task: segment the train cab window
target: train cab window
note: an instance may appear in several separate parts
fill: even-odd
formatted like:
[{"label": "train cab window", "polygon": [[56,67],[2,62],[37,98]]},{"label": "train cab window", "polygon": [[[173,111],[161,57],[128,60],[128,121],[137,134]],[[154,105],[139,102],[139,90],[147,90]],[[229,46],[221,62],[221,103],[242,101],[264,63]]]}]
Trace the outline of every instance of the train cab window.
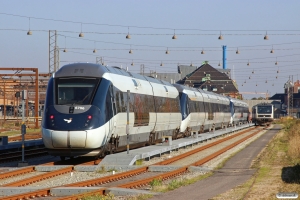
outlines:
[{"label": "train cab window", "polygon": [[258,111],[256,112],[261,113],[272,113],[271,106],[258,106],[257,109]]},{"label": "train cab window", "polygon": [[80,77],[82,78],[60,78],[56,79],[55,84],[55,101],[57,105],[64,105],[68,104],[75,105],[87,105],[91,104],[92,99],[95,92],[99,83],[100,79],[92,78],[84,78]]}]

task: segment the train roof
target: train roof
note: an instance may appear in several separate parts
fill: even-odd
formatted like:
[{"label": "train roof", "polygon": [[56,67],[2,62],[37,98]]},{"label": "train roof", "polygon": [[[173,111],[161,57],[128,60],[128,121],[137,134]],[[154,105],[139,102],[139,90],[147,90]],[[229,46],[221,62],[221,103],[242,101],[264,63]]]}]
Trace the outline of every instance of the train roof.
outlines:
[{"label": "train roof", "polygon": [[222,95],[215,93],[203,90],[199,88],[195,88],[179,84],[173,84],[178,90],[179,92],[183,92],[184,90],[191,91],[195,92],[200,93],[202,94],[204,98],[208,98],[209,100],[209,98],[217,100],[229,101],[229,99]]},{"label": "train roof", "polygon": [[136,73],[132,73],[122,68],[113,66],[113,67],[90,63],[76,63],[72,64],[69,64],[62,67],[55,73],[54,77],[58,78],[63,77],[68,77],[72,76],[77,77],[102,77],[104,73],[109,73],[116,74],[133,78],[147,81],[159,84],[167,85],[172,86],[172,84],[166,81],[161,80],[150,77],[144,76]]},{"label": "train roof", "polygon": [[229,98],[231,102],[233,102],[234,105],[238,105],[246,107],[250,106],[245,102],[241,100],[230,97],[227,98]]}]

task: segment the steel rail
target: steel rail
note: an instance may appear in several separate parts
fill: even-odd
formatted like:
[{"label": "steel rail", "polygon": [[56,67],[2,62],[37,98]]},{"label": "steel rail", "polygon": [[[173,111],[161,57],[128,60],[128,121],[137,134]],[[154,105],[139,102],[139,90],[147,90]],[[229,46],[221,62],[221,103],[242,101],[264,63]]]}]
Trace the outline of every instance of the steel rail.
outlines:
[{"label": "steel rail", "polygon": [[155,179],[160,179],[165,180],[169,178],[174,176],[174,174],[178,175],[187,171],[189,166],[198,166],[203,164],[222,154],[232,148],[251,137],[260,132],[260,130],[257,131],[231,144],[212,154],[190,165],[185,166],[176,170],[172,171],[145,179],[124,184],[116,186],[116,187],[127,188],[134,188],[146,185],[150,182]]},{"label": "steel rail", "polygon": [[45,188],[47,189],[35,190],[37,191],[27,192],[22,194],[18,194],[5,197],[1,197],[1,200],[23,200],[23,199],[25,200],[32,199],[36,197],[45,197],[50,196],[51,192],[51,188]]},{"label": "steel rail", "polygon": [[[12,152],[8,153],[0,154],[0,163],[8,162],[13,160],[17,160],[21,158],[22,157],[22,153],[19,151],[17,152]],[[35,149],[27,150],[25,152],[25,156],[26,158],[40,156],[45,155],[49,154],[48,153],[45,148],[37,148],[39,149]]]},{"label": "steel rail", "polygon": [[[25,134],[25,140],[40,139],[42,135],[41,134],[40,132],[36,132],[36,133]],[[22,139],[22,137],[23,136],[20,135],[16,136],[8,137],[8,142],[19,141],[23,140]]]},{"label": "steel rail", "polygon": [[198,161],[192,164],[194,166],[199,166],[209,161],[225,152],[241,143],[257,134],[258,133],[261,131],[259,130],[255,132],[235,142],[227,146],[205,158]]},{"label": "steel rail", "polygon": [[227,137],[211,143],[195,149],[179,155],[163,161],[157,163],[154,165],[167,165],[172,163],[183,158],[199,152],[216,145],[231,139],[246,133],[256,128],[250,128],[250,129],[242,131],[241,132]]},{"label": "steel rail", "polygon": [[90,180],[83,181],[81,182],[64,185],[64,187],[83,187],[87,186],[88,187],[95,186],[111,182],[123,179],[127,177],[129,177],[141,174],[142,173],[144,173],[148,171],[148,166],[144,166],[146,167],[141,167],[136,169],[112,175],[94,179]]},{"label": "steel rail", "polygon": [[[225,147],[218,151],[194,163],[169,172],[140,180],[128,183],[115,186],[114,187],[126,188],[130,188],[132,189],[141,187],[147,185],[152,181],[156,179],[161,180],[165,180],[179,175],[187,172],[189,167],[190,166],[198,166],[207,162],[229,150],[231,148],[239,144],[253,136],[260,132],[262,130],[259,130],[237,141],[230,145]],[[78,200],[88,195],[101,194],[103,194],[103,190],[107,189],[109,188],[102,188],[101,190],[97,190],[87,193],[82,194],[78,194],[75,196],[71,196],[59,198],[56,200]],[[88,187],[95,186],[93,185],[89,185]]]},{"label": "steel rail", "polygon": [[22,174],[29,173],[35,171],[35,168],[33,167],[25,167],[27,168],[22,168],[17,170],[13,170],[8,172],[2,173],[0,173],[0,179],[8,178],[11,177],[16,176]]},{"label": "steel rail", "polygon": [[10,183],[1,186],[4,187],[18,187],[27,185],[43,180],[57,176],[63,174],[70,172],[72,172],[74,168],[74,166],[71,166],[56,170],[32,177],[21,180],[20,180]]},{"label": "steel rail", "polygon": [[[1,158],[0,159],[5,158],[7,158],[18,155],[22,152],[20,151],[17,151],[13,152],[9,152],[0,154]],[[29,149],[24,152],[30,153],[38,151],[42,151],[47,149],[44,148],[37,148],[33,149]]]},{"label": "steel rail", "polygon": [[[155,179],[162,179],[164,180],[178,175],[187,172],[188,166],[184,166],[184,167],[178,169],[170,172],[165,173],[162,175],[158,175],[145,179],[126,184],[124,184],[116,186],[117,187],[130,188],[137,188],[141,186],[149,184],[149,182]],[[106,177],[96,179],[97,180],[96,182],[92,183],[88,181],[79,182],[78,184],[83,187],[83,186],[87,186],[88,187],[100,185],[104,183],[111,182],[122,179],[126,178],[126,173],[129,173],[127,172],[122,172],[124,173],[119,173],[112,176],[109,176],[109,178],[105,180],[102,178],[108,178]],[[1,198],[5,200],[24,199],[29,198],[36,197],[39,195],[50,195],[50,190],[48,187],[47,189],[43,189],[38,191],[28,192],[30,193],[24,193],[20,196],[21,195],[16,195],[10,196],[6,198]],[[87,195],[97,194],[101,194],[104,195],[107,188],[102,188],[102,189],[82,194],[79,194],[75,196],[71,196],[67,197],[59,198],[60,200],[65,199],[79,199]],[[127,176],[132,176],[137,175],[141,173],[147,172],[148,168],[149,167],[143,167],[130,171],[134,171],[134,173]],[[73,184],[64,185],[64,187],[72,187],[79,186],[75,183]],[[261,131],[258,131],[250,135],[253,135]],[[247,136],[247,140],[250,137],[252,136]],[[242,141],[246,140],[243,137]],[[226,148],[227,150],[224,150],[224,152],[228,150],[227,147]],[[240,139],[238,142],[242,142]],[[91,181],[95,181],[95,179],[94,179]],[[219,150],[218,152],[221,154]],[[99,179],[103,179],[102,181]],[[214,158],[209,159],[210,160]]]},{"label": "steel rail", "polygon": [[[148,170],[148,166],[144,167],[141,167],[137,169],[119,173],[112,175],[108,176],[80,182],[65,185],[65,187],[86,187],[97,186],[102,184],[119,180],[130,176],[137,175],[142,173],[146,173]],[[193,150],[191,154],[188,152],[181,155],[175,156],[174,158],[170,158],[171,162],[165,161],[158,163],[154,164],[157,165],[165,165],[175,161],[183,158],[194,153],[196,153],[223,142],[238,136],[247,132],[247,131],[251,131],[255,128],[251,128],[250,130],[242,131],[241,133],[235,134],[226,138],[224,138],[220,140],[222,142],[217,141],[199,148]]]}]

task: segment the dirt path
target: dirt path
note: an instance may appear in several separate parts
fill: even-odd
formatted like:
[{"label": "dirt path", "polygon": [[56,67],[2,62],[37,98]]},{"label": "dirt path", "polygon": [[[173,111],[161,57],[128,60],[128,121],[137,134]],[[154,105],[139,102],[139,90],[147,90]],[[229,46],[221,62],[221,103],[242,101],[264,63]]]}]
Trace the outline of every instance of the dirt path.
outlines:
[{"label": "dirt path", "polygon": [[154,197],[150,200],[174,200],[178,199],[195,200],[203,200],[212,198],[233,188],[243,183],[252,177],[256,170],[250,168],[252,162],[273,137],[277,134],[280,129],[280,125],[276,125],[268,131],[266,133],[250,144],[244,149],[227,161],[224,167],[214,172],[212,176],[208,178],[191,185],[179,188],[173,191],[168,192]]}]

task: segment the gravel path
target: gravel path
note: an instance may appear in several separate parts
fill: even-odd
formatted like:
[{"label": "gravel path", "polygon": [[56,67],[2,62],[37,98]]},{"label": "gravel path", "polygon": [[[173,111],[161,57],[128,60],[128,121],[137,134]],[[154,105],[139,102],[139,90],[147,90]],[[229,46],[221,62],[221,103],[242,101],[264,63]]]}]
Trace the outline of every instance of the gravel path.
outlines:
[{"label": "gravel path", "polygon": [[238,185],[242,184],[250,178],[254,174],[255,170],[250,168],[252,162],[273,137],[275,136],[280,129],[280,125],[276,125],[264,134],[260,137],[227,161],[224,167],[214,172],[214,175],[208,178],[188,186],[179,188],[173,191],[168,192],[154,197],[150,200],[168,200],[183,199],[196,200],[209,199],[237,186]]}]

